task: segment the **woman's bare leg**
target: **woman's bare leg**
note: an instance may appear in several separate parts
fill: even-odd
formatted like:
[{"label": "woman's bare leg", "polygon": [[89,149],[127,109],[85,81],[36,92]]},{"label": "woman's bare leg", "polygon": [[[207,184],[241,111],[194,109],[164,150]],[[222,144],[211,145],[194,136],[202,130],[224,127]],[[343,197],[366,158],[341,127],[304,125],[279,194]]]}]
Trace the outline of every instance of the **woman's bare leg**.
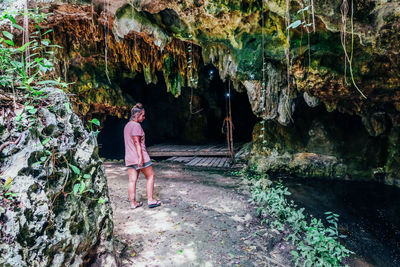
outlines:
[{"label": "woman's bare leg", "polygon": [[129,180],[128,183],[128,189],[129,199],[131,203],[131,207],[135,207],[139,204],[136,201],[135,196],[136,198],[136,184],[138,179],[139,173],[137,170],[133,168],[129,168],[128,171]]},{"label": "woman's bare leg", "polygon": [[154,178],[155,174],[152,165],[141,170],[145,176],[146,178],[146,189],[148,201],[148,203],[152,203],[157,201],[153,198],[154,184]]}]

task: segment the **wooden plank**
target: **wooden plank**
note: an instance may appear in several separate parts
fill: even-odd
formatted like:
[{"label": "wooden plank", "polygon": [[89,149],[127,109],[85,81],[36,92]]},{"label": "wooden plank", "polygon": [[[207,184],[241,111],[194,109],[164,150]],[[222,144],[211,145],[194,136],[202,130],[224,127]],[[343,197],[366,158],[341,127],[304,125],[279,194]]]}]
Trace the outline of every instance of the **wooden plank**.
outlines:
[{"label": "wooden plank", "polygon": [[148,147],[146,147],[146,149],[148,152],[152,152],[159,151],[165,146],[167,145],[163,144],[157,144],[159,145],[155,145]]},{"label": "wooden plank", "polygon": [[223,158],[218,165],[218,167],[223,167],[224,163],[226,162],[227,158]]},{"label": "wooden plank", "polygon": [[199,150],[204,151],[210,151],[216,146],[206,145],[208,146],[204,146]]},{"label": "wooden plank", "polygon": [[210,163],[207,167],[213,167],[213,166],[218,159],[217,157],[213,157],[211,162]]},{"label": "wooden plank", "polygon": [[164,146],[157,151],[163,152],[170,151],[177,151],[178,149],[179,148],[173,145],[166,145]]},{"label": "wooden plank", "polygon": [[167,161],[176,161],[174,160],[178,157],[170,157],[172,158],[168,158]]},{"label": "wooden plank", "polygon": [[224,161],[224,158],[222,157],[220,157],[218,161],[217,163],[216,161],[215,167],[219,168],[220,163]]},{"label": "wooden plank", "polygon": [[209,157],[210,160],[206,163],[208,164],[204,166],[206,167],[210,167],[215,159],[215,157]]},{"label": "wooden plank", "polygon": [[190,162],[194,157],[181,157],[184,159],[180,162],[186,163]]},{"label": "wooden plank", "polygon": [[212,157],[208,157],[205,159],[208,159],[204,161],[201,165],[202,166],[204,166],[205,167],[209,165],[213,158]]},{"label": "wooden plank", "polygon": [[147,147],[147,151],[151,157],[183,157],[206,156],[210,157],[221,156],[227,156],[229,152],[225,146],[226,145],[208,145],[194,146],[192,145],[188,146],[176,145],[162,144],[158,144],[160,145],[155,145],[148,148]]},{"label": "wooden plank", "polygon": [[189,162],[185,165],[194,166],[196,166],[194,165],[198,163],[196,162],[198,162],[203,158],[197,157],[196,157],[191,161]]},{"label": "wooden plank", "polygon": [[184,157],[177,157],[175,160],[175,161],[180,162],[182,162],[183,158]]},{"label": "wooden plank", "polygon": [[191,157],[181,157],[180,162],[184,163],[188,163],[186,162],[190,161]]},{"label": "wooden plank", "polygon": [[230,167],[230,163],[229,159],[227,159],[223,166],[224,167]]},{"label": "wooden plank", "polygon": [[199,158],[202,159],[196,163],[195,166],[201,166],[199,165],[207,159],[203,157]]},{"label": "wooden plank", "polygon": [[192,152],[196,151],[196,146],[184,146],[182,149],[182,151],[187,151],[187,152],[191,151]]},{"label": "wooden plank", "polygon": [[208,159],[207,158],[201,157],[201,160],[197,162],[195,166],[201,166],[203,162],[204,162]]},{"label": "wooden plank", "polygon": [[204,165],[208,160],[210,158],[206,157],[203,157],[202,160],[197,163],[196,166],[204,166]]},{"label": "wooden plank", "polygon": [[180,162],[186,163],[190,162],[194,157],[182,157],[182,161]]},{"label": "wooden plank", "polygon": [[225,151],[215,151],[205,152],[197,151],[199,152],[183,151],[148,151],[149,155],[152,157],[164,157],[183,156],[227,156],[229,152]]},{"label": "wooden plank", "polygon": [[216,157],[211,166],[212,167],[217,167],[218,166],[218,162],[219,162],[221,158]]}]

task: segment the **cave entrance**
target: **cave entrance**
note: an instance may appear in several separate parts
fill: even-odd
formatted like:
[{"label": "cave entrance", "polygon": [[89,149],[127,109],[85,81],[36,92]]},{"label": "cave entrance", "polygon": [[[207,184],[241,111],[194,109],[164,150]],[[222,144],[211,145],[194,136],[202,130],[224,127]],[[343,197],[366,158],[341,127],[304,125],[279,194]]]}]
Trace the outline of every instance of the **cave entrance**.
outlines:
[{"label": "cave entrance", "polygon": [[[233,139],[236,149],[252,139],[252,131],[257,119],[253,113],[246,92],[238,92],[232,89],[228,96],[228,83],[221,80],[217,69],[210,65],[201,70],[199,79],[200,89],[182,88],[181,95],[177,98],[167,91],[163,76],[159,72],[157,84],[146,84],[143,74],[138,74],[133,78],[122,78],[119,85],[126,98],[136,102],[142,102],[146,111],[146,120],[141,124],[146,134],[146,145],[151,157],[170,157],[207,156],[206,150],[211,157],[227,157],[226,134],[222,132],[223,121],[227,115],[226,107],[230,96],[232,110],[233,132]],[[108,159],[124,159],[123,129],[128,120],[115,117],[109,115],[103,123],[103,127],[98,137],[100,148],[99,153],[101,157]],[[172,149],[168,155],[168,145]],[[192,100],[192,113],[190,106]],[[184,159],[178,159],[184,163]]]}]

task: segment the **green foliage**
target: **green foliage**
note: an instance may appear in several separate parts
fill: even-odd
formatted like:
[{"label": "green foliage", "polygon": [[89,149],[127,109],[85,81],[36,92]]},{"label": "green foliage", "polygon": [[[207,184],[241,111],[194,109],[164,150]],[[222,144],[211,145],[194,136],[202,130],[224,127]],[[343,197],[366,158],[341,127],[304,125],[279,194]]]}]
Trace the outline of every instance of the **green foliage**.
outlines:
[{"label": "green foliage", "polygon": [[88,121],[89,125],[87,127],[90,132],[94,132],[95,136],[97,137],[100,131],[98,130],[94,131],[94,130],[97,126],[97,130],[99,126],[100,128],[100,121],[98,119],[94,118],[92,120]]},{"label": "green foliage", "polygon": [[245,175],[249,179],[252,186],[252,200],[259,205],[258,211],[264,218],[262,222],[268,224],[271,228],[282,232],[287,228],[291,231],[287,238],[294,245],[296,249],[291,252],[294,262],[296,266],[340,266],[343,264],[342,260],[353,253],[338,242],[340,238],[346,237],[339,234],[337,227],[339,215],[326,211],[328,227],[324,226],[321,220],[313,218],[309,221],[304,212],[304,208],[298,209],[293,201],[288,201],[286,197],[291,194],[286,187],[279,181],[274,187],[271,180],[261,176],[250,172]]},{"label": "green foliage", "polygon": [[0,188],[0,202],[9,201],[14,202],[18,196],[17,194],[10,191],[10,186],[11,186],[13,182],[11,178],[8,178],[3,184],[1,181]]},{"label": "green foliage", "polygon": [[72,164],[68,164],[73,174],[73,180],[72,185],[73,183],[72,191],[73,195],[77,196],[81,196],[87,192],[94,193],[93,189],[87,187],[87,185],[92,177],[91,173],[82,174],[81,170],[76,166]]},{"label": "green foliage", "polygon": [[1,74],[0,81],[0,87],[7,88],[15,87],[23,90],[31,96],[36,97],[44,94],[44,90],[48,85],[65,87],[68,85],[59,81],[48,79],[54,67],[50,57],[54,52],[52,49],[60,47],[56,45],[51,45],[50,40],[44,38],[44,36],[53,30],[48,30],[43,33],[38,23],[45,22],[48,14],[41,13],[37,10],[31,11],[26,14],[21,14],[8,12],[4,12],[0,17],[4,21],[8,21],[10,28],[16,28],[24,32],[24,28],[17,24],[15,17],[19,15],[27,15],[35,24],[35,31],[29,34],[29,42],[17,46],[14,42],[14,35],[7,31],[2,31],[3,37],[0,37],[0,70]]},{"label": "green foliage", "polygon": [[29,34],[29,40],[27,43],[18,45],[14,41],[14,34],[5,30],[0,33],[0,88],[3,90],[12,90],[14,94],[24,93],[26,101],[24,105],[24,109],[16,116],[16,120],[19,130],[27,129],[32,130],[35,124],[38,110],[40,106],[40,101],[44,99],[49,91],[48,89],[54,87],[67,87],[67,83],[61,82],[59,78],[56,80],[50,79],[53,74],[53,70],[54,66],[51,57],[55,49],[60,46],[50,44],[50,40],[45,39],[45,35],[51,32],[52,30],[43,31],[39,24],[45,22],[48,15],[37,10],[29,10],[28,14],[11,12],[3,12],[0,16],[1,20],[7,22],[10,28],[17,29],[24,32],[23,28],[17,24],[16,17],[21,15],[28,16],[35,25],[35,30]]},{"label": "green foliage", "polygon": [[[49,104],[44,101],[53,87],[67,87],[68,83],[62,82],[60,78],[54,78],[55,73],[52,58],[55,49],[61,48],[60,46],[52,45],[49,39],[44,38],[53,30],[43,30],[40,25],[44,24],[48,15],[37,10],[31,10],[27,13],[17,13],[5,12],[0,15],[1,20],[8,22],[10,29],[14,28],[24,32],[24,28],[17,24],[16,16],[28,16],[30,20],[34,23],[34,31],[28,33],[29,39],[28,43],[19,44],[14,40],[16,39],[13,33],[5,30],[0,33],[0,90],[7,90],[12,91],[15,96],[18,94],[18,98],[25,99],[23,110],[16,115],[15,120],[18,130],[23,131],[27,129],[32,131],[36,130],[36,121],[38,121],[38,112],[42,106]],[[87,193],[96,193],[90,187],[95,169],[94,167],[87,173],[71,163],[70,164],[64,156],[64,160],[71,172],[68,172],[67,182],[65,184],[61,192],[57,193],[55,199],[62,193],[66,194],[64,191],[64,187],[72,187],[71,194],[78,197],[84,196],[88,199]],[[45,168],[51,164],[55,165],[58,160],[57,153],[52,145],[52,137],[47,137],[40,141],[44,150],[36,152],[36,161],[32,165],[34,168],[39,166]],[[0,185],[0,202],[2,198],[9,199],[16,197],[14,193],[8,191],[10,184],[6,181],[5,185]],[[88,128],[91,132],[95,126],[99,128],[100,122],[96,119],[92,119]],[[71,108],[69,103],[64,103],[66,113],[71,113]],[[100,203],[104,203],[105,199],[96,199]],[[94,132],[97,136],[98,131]],[[48,177],[54,175],[54,165],[53,174]]]}]

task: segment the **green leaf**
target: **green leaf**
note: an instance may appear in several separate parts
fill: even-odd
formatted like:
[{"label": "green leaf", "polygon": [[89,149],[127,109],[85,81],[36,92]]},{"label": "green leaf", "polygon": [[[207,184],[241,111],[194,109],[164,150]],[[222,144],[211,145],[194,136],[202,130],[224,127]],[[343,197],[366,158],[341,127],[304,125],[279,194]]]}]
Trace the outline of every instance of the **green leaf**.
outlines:
[{"label": "green leaf", "polygon": [[295,21],[288,26],[287,29],[293,28],[293,29],[298,27],[298,26],[302,24],[302,21],[301,20],[297,20]]},{"label": "green leaf", "polygon": [[44,162],[47,158],[46,156],[42,156],[44,157],[40,157],[40,161]]},{"label": "green leaf", "polygon": [[99,198],[98,201],[99,204],[101,204],[105,202],[106,201],[102,198]]},{"label": "green leaf", "polygon": [[92,178],[91,177],[91,175],[89,174],[85,174],[84,173],[83,178],[88,179]]},{"label": "green leaf", "polygon": [[310,8],[310,6],[306,6],[306,7],[297,11],[297,13],[300,13],[306,11]]},{"label": "green leaf", "polygon": [[98,126],[100,126],[100,121],[97,119],[95,118],[91,120],[90,123],[94,124]]},{"label": "green leaf", "polygon": [[16,24],[16,21],[14,17],[10,15],[8,15],[7,18],[14,24]]},{"label": "green leaf", "polygon": [[50,40],[46,39],[44,39],[41,41],[42,45],[47,46],[50,44]]},{"label": "green leaf", "polygon": [[32,83],[35,78],[35,76],[33,76],[29,78],[26,83],[28,84],[28,85]]},{"label": "green leaf", "polygon": [[52,139],[50,137],[46,138],[46,139],[42,141],[42,145],[45,145]]},{"label": "green leaf", "polygon": [[38,96],[45,93],[45,91],[41,90],[37,90],[39,91],[35,91],[32,93],[36,96]]},{"label": "green leaf", "polygon": [[20,52],[24,52],[28,46],[33,42],[31,41],[27,43],[26,43],[22,46],[16,49]]},{"label": "green leaf", "polygon": [[48,30],[41,35],[45,35],[51,32],[53,32],[53,29],[50,29]]},{"label": "green leaf", "polygon": [[84,191],[86,187],[85,183],[82,181],[81,181],[79,193],[82,194]]},{"label": "green leaf", "polygon": [[80,175],[81,173],[80,169],[77,167],[71,164],[69,164],[70,167],[75,174]]},{"label": "green leaf", "polygon": [[15,23],[14,22],[13,27],[14,27],[22,31],[25,31],[24,28],[19,25]]},{"label": "green leaf", "polygon": [[35,109],[30,109],[28,112],[31,114],[35,114],[37,111],[37,109],[33,108]]},{"label": "green leaf", "polygon": [[60,83],[54,80],[46,80],[44,81],[40,81],[36,84],[43,85],[49,85],[49,84],[53,85],[57,85]]},{"label": "green leaf", "polygon": [[81,185],[82,184],[77,183],[79,184],[75,184],[73,188],[73,192],[75,196],[78,192]]},{"label": "green leaf", "polygon": [[6,31],[2,31],[3,35],[10,40],[13,40],[13,36],[14,38],[13,34],[9,33],[11,32]]},{"label": "green leaf", "polygon": [[5,43],[9,44],[10,46],[14,46],[15,45],[13,41],[11,40],[5,40]]}]

